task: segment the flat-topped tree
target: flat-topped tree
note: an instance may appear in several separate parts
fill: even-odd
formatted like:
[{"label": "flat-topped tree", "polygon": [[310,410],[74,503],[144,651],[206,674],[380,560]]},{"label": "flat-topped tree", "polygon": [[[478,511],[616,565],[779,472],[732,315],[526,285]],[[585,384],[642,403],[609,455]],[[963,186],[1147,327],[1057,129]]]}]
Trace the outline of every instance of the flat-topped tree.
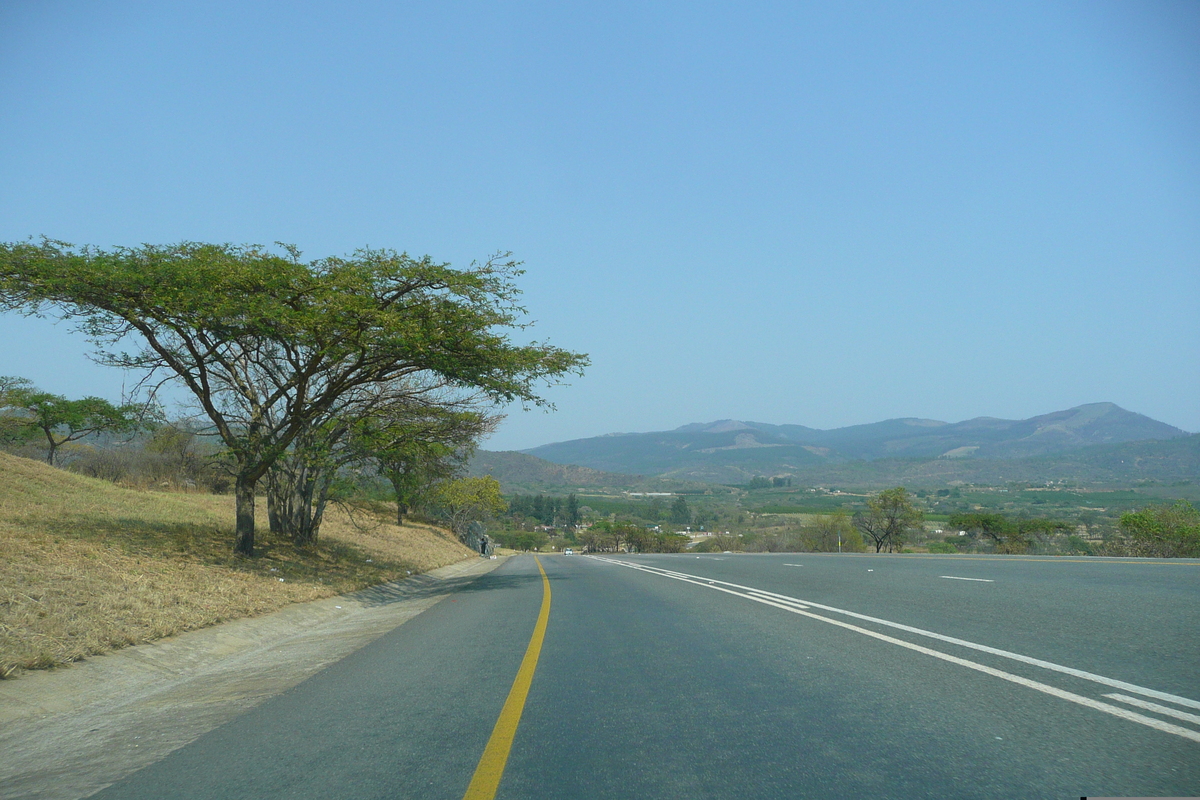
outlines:
[{"label": "flat-topped tree", "polygon": [[410,412],[386,414],[367,419],[355,431],[349,445],[364,459],[375,461],[380,472],[391,484],[397,505],[397,524],[402,524],[409,508],[421,502],[436,485],[459,476],[481,438],[493,431],[500,418],[473,407],[468,400],[460,404],[439,404],[413,408]]},{"label": "flat-topped tree", "polygon": [[61,446],[98,434],[132,432],[142,424],[141,415],[146,409],[132,404],[117,406],[102,398],[91,396],[75,400],[39,390],[28,381],[20,378],[0,377],[0,428],[16,432],[19,437],[21,429],[45,439],[47,444],[47,463],[56,466],[58,450]]},{"label": "flat-topped tree", "polygon": [[[101,363],[143,371],[147,384],[174,379],[187,387],[236,462],[236,552],[253,555],[255,484],[299,436],[354,394],[431,375],[451,386],[476,390],[495,402],[519,401],[546,406],[534,389],[570,373],[581,374],[587,357],[542,343],[513,344],[509,332],[524,328],[514,279],[522,273],[506,254],[463,270],[389,250],[361,250],[348,257],[303,262],[296,248],[282,245],[278,252],[255,246],[192,243],[107,250],[48,241],[0,244],[0,307],[32,314],[48,312],[77,322],[99,348],[95,356]],[[114,349],[127,336],[141,342],[133,353]]]}]

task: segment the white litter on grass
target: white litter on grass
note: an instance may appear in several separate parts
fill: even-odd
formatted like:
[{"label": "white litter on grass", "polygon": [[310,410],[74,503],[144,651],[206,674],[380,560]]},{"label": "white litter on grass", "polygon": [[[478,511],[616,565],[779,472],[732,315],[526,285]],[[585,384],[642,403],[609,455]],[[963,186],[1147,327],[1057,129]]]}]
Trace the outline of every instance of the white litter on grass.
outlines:
[{"label": "white litter on grass", "polygon": [[281,582],[285,582],[285,579],[283,578],[278,578],[278,581]]},{"label": "white litter on grass", "polygon": [[336,609],[342,609],[342,606],[335,606]]}]

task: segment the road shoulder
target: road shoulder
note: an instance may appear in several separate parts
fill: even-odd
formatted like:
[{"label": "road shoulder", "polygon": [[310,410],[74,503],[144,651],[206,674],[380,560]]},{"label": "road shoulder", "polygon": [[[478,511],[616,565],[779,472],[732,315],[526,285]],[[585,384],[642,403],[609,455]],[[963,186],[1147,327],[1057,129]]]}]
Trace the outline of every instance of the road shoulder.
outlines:
[{"label": "road shoulder", "polygon": [[84,797],[161,758],[261,702],[284,691],[397,627],[505,561],[472,558],[402,581],[347,595],[291,606],[266,616],[238,620],[93,658],[66,669],[29,673],[17,680],[0,682],[0,797],[70,800]]}]

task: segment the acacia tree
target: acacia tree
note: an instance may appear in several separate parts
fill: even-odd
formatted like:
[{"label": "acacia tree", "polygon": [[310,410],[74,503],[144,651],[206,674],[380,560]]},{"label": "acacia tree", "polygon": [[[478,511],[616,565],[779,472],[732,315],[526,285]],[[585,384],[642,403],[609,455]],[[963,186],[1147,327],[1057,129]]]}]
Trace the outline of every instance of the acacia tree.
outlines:
[{"label": "acacia tree", "polygon": [[91,396],[76,400],[70,400],[63,396],[37,390],[30,382],[25,379],[6,377],[0,379],[0,414],[7,420],[5,427],[17,430],[23,429],[45,439],[47,444],[47,463],[56,466],[58,449],[64,445],[95,434],[129,432],[139,427],[141,407],[130,404],[116,406],[102,398]]},{"label": "acacia tree", "polygon": [[969,532],[973,538],[984,537],[993,541],[996,553],[1005,554],[1023,554],[1028,552],[1038,539],[1051,534],[1068,532],[1072,529],[1068,523],[1043,518],[1013,519],[1002,514],[991,512],[975,512],[973,513],[958,513],[951,516],[948,523],[951,528],[958,528]]},{"label": "acacia tree", "polygon": [[433,500],[438,510],[453,532],[461,539],[466,539],[468,527],[472,522],[480,522],[490,516],[501,513],[508,508],[501,494],[499,482],[492,476],[471,478],[463,478],[445,482],[438,487]]},{"label": "acacia tree", "polygon": [[377,463],[379,471],[391,483],[397,506],[397,524],[403,524],[404,518],[411,508],[422,503],[435,485],[457,477],[465,468],[466,462],[476,449],[478,441],[494,429],[500,418],[464,404],[457,407],[425,406],[401,417],[369,420],[357,433],[353,446]]},{"label": "acacia tree", "polygon": [[855,514],[853,521],[854,526],[875,545],[877,554],[886,546],[890,552],[899,547],[906,541],[908,533],[919,526],[923,520],[923,513],[912,504],[905,488],[898,487],[880,492],[877,496],[868,500],[868,507],[866,511]]},{"label": "acacia tree", "polygon": [[[275,253],[261,247],[188,243],[107,250],[46,241],[0,244],[0,307],[32,314],[47,312],[76,321],[98,347],[96,358],[102,363],[143,371],[149,387],[167,379],[181,382],[213,425],[235,464],[236,521],[235,552],[254,555],[255,485],[314,423],[337,416],[340,406],[356,391],[425,375],[484,394],[493,401],[546,404],[533,390],[568,373],[580,374],[587,357],[541,343],[515,345],[509,331],[524,328],[515,280],[522,272],[506,253],[465,270],[389,250],[361,250],[346,258],[327,258],[304,263],[294,246]],[[129,335],[141,346],[131,353],[112,349]]]},{"label": "acacia tree", "polygon": [[1185,500],[1179,500],[1172,505],[1159,505],[1149,506],[1138,511],[1123,514],[1120,519],[1120,526],[1132,539],[1135,554],[1156,557],[1200,557],[1200,511]]}]

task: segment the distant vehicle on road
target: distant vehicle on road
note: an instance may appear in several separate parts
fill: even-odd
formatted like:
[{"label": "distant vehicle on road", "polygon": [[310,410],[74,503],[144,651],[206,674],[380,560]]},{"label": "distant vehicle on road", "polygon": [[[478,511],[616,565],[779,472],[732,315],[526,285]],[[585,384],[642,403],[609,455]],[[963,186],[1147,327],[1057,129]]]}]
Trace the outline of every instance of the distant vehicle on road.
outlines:
[{"label": "distant vehicle on road", "polygon": [[574,553],[573,549],[571,548],[565,548],[563,551],[563,555],[573,555]]}]

